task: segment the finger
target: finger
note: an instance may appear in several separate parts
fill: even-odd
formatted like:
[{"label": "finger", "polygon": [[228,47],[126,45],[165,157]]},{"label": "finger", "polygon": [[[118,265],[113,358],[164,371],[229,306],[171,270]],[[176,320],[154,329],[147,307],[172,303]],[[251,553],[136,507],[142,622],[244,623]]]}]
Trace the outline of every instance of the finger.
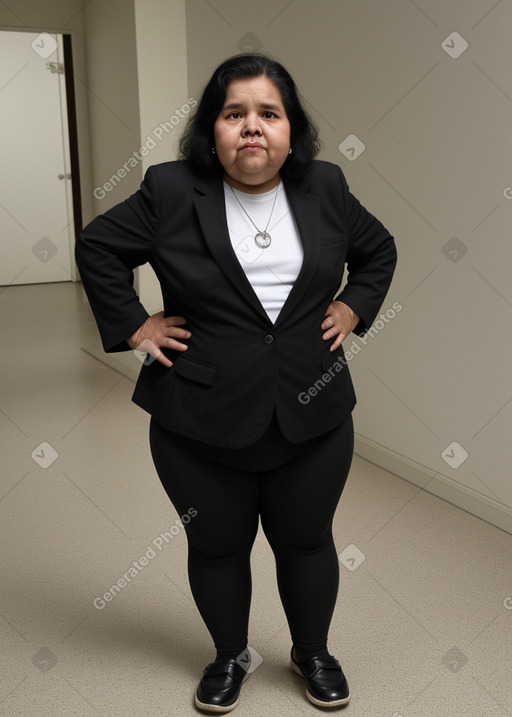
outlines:
[{"label": "finger", "polygon": [[321,328],[324,329],[331,328],[335,326],[338,320],[336,316],[335,312],[327,312],[325,316],[324,320],[321,325]]},{"label": "finger", "polygon": [[325,330],[333,327],[335,322],[333,318],[329,317],[328,316],[322,323],[320,328],[325,331]]},{"label": "finger", "polygon": [[338,349],[347,336],[341,333],[340,333],[334,343],[331,345],[330,350],[332,352]]},{"label": "finger", "polygon": [[[173,364],[161,351],[159,347],[150,339],[144,339],[138,346],[136,350],[141,351],[147,354],[164,365],[165,366],[170,368]],[[148,366],[152,361],[145,362]]]},{"label": "finger", "polygon": [[152,354],[153,357],[159,362],[165,366],[169,368],[172,367],[173,363],[159,350],[157,350],[159,354]]},{"label": "finger", "polygon": [[174,339],[170,338],[171,339],[168,339],[165,345],[168,348],[182,352],[188,350],[188,345],[181,343]]},{"label": "finger", "polygon": [[167,326],[180,326],[186,323],[186,319],[184,317],[180,316],[168,316],[170,317],[165,317],[164,320]]},{"label": "finger", "polygon": [[165,330],[165,335],[169,338],[190,338],[192,334],[189,330],[177,328],[178,327],[168,327],[166,331]]},{"label": "finger", "polygon": [[322,337],[324,340],[328,340],[338,335],[342,329],[338,326],[332,326],[329,330],[324,333]]},{"label": "finger", "polygon": [[155,352],[159,350],[157,346],[149,338],[145,338],[136,346],[135,350],[144,353],[149,354],[156,357]]}]

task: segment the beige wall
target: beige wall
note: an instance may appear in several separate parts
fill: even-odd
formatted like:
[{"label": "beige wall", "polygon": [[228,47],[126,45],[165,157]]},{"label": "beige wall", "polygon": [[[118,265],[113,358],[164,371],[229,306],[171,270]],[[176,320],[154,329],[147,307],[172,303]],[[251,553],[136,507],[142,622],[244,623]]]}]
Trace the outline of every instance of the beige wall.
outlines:
[{"label": "beige wall", "polygon": [[[140,106],[141,143],[150,150],[143,160],[144,171],[152,164],[176,159],[177,143],[180,130],[192,108],[187,91],[186,58],[185,0],[135,0],[136,36]],[[152,269],[147,265],[138,269],[138,288],[140,297],[150,314],[162,309],[162,300],[160,288]]]},{"label": "beige wall", "polygon": [[[103,212],[138,189],[147,166],[175,158],[177,133],[189,108],[186,75],[185,0],[110,0],[106,3],[96,0],[84,6],[88,85],[91,89],[90,110],[92,170],[95,214]],[[152,269],[146,265],[137,271],[136,282],[140,297],[148,311],[152,313],[162,309],[161,293]]]},{"label": "beige wall", "polygon": [[88,112],[90,127],[90,153],[92,168],[92,188],[87,199],[93,202],[93,217],[103,212],[124,199],[138,189],[142,176],[142,161],[133,154],[141,148],[141,138],[135,31],[135,20],[133,0],[110,0],[103,2],[94,1],[83,4],[86,68],[85,84],[88,90]]},{"label": "beige wall", "polygon": [[[512,532],[512,482],[509,478],[509,438],[512,419],[512,391],[510,387],[512,292],[510,288],[512,196],[512,146],[509,139],[512,116],[511,43],[512,3],[489,0],[421,0],[414,3],[401,0],[375,1],[296,0],[291,3],[260,0],[254,13],[254,4],[238,0],[187,1],[187,46],[190,93],[196,94],[219,61],[246,48],[270,53],[292,72],[320,128],[324,146],[321,158],[336,162],[344,170],[354,193],[397,237],[399,264],[393,287],[383,307],[384,312],[397,302],[403,307],[392,319],[383,320],[365,346],[358,338],[350,364],[359,400],[355,415],[359,452],[409,479]],[[454,59],[441,46],[454,30],[468,43],[467,50]],[[352,162],[337,147],[353,133],[366,147]],[[459,38],[445,44],[453,55],[465,45]],[[458,467],[454,467],[463,449],[470,455]],[[463,447],[446,450],[455,441]]]}]

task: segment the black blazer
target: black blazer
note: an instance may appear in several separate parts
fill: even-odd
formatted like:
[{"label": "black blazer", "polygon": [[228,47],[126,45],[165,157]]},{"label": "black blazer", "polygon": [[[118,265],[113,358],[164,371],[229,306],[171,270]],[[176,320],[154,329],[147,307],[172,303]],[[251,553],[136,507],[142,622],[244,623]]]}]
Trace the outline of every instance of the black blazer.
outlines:
[{"label": "black blazer", "polygon": [[333,429],[349,415],[357,401],[342,349],[331,353],[320,328],[326,309],[339,290],[346,262],[349,274],[346,286],[337,297],[351,307],[361,319],[355,332],[361,335],[372,325],[389,287],[396,262],[396,249],[390,233],[352,195],[338,165],[314,160],[303,181],[284,184],[303,244],[304,258],[300,273],[274,325],[270,321],[238,261],[228,235],[222,177],[204,178],[197,175],[186,160],[150,166],[139,191],[90,223],[77,238],[76,259],[106,352],[128,350],[127,340],[149,317],[133,289],[133,268],[149,261],[161,284],[165,315],[183,315],[192,334],[187,352],[163,351],[174,363],[170,369],[155,361],[143,366],[132,399],[166,429],[207,443],[234,448],[251,445],[263,434],[275,410],[283,434],[292,442],[298,443]]}]

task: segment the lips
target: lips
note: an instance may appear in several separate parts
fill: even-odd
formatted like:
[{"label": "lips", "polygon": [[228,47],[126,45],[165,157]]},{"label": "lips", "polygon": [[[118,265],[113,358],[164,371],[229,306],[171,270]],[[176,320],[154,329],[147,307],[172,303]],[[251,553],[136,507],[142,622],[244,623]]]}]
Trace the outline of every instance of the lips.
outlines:
[{"label": "lips", "polygon": [[241,149],[246,149],[250,150],[255,149],[265,149],[265,147],[259,143],[257,142],[249,142],[242,145]]}]

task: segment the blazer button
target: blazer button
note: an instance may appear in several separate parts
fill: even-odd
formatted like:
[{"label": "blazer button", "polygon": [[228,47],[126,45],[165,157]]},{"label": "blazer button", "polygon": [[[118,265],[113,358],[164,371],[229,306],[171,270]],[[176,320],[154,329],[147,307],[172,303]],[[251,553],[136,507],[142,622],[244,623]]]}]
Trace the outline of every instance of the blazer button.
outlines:
[{"label": "blazer button", "polygon": [[274,338],[272,335],[269,334],[265,336],[264,340],[266,344],[270,344],[273,342]]}]

